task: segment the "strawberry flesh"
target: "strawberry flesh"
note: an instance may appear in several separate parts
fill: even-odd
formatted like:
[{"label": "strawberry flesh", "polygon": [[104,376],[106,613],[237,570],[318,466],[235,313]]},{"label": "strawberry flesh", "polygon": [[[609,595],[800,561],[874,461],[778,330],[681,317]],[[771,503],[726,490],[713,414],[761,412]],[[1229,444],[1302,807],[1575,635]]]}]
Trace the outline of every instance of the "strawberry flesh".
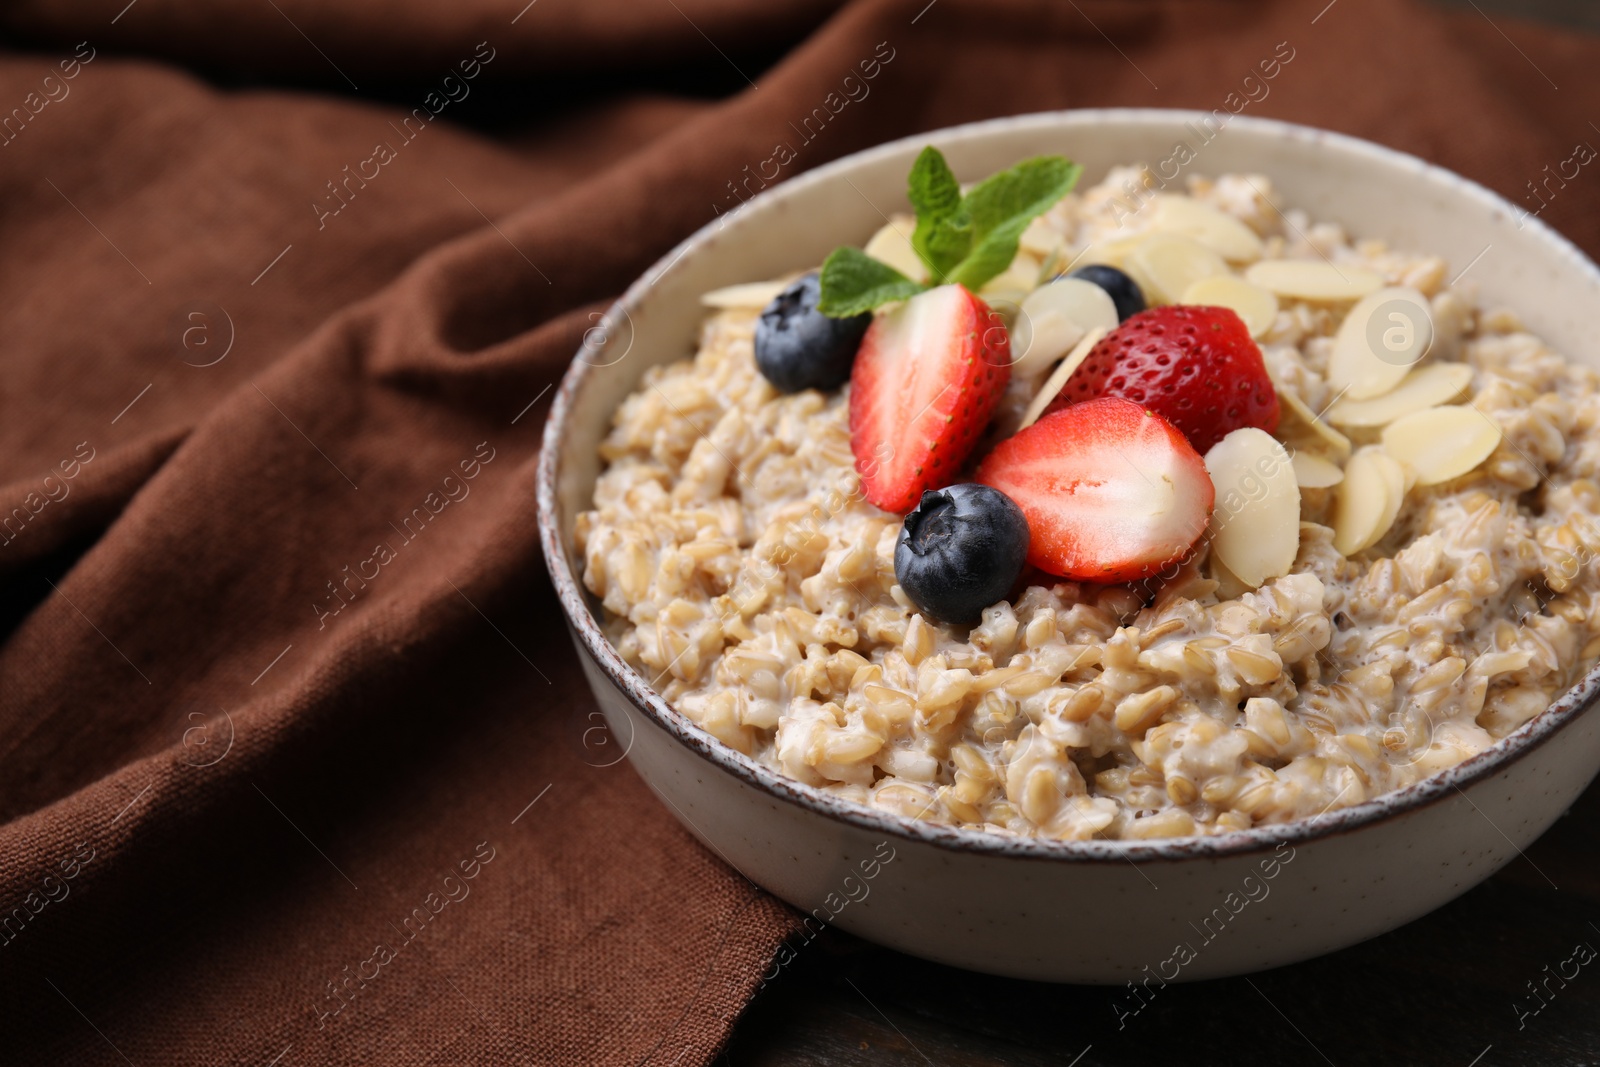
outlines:
[{"label": "strawberry flesh", "polygon": [[1108,583],[1135,580],[1155,573],[1186,554],[1206,529],[1216,495],[1201,456],[1179,430],[1161,416],[1121,398],[1099,398],[1053,412],[996,446],[979,467],[976,480],[1007,493],[1021,508],[1032,531],[1027,562],[1051,574],[1075,580]]},{"label": "strawberry flesh", "polygon": [[873,319],[856,354],[850,384],[850,420],[852,449],[866,498],[883,509],[904,514],[916,506],[923,492],[959,482],[962,466],[983,432],[1010,376],[1009,338],[1001,318],[961,285],[945,285],[921,293]]}]

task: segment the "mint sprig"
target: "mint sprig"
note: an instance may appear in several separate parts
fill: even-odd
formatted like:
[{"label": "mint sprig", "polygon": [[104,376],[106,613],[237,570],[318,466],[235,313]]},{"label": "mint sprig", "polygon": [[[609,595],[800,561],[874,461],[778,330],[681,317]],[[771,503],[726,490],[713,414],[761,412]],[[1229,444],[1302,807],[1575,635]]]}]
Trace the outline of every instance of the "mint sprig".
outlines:
[{"label": "mint sprig", "polygon": [[908,196],[917,217],[911,241],[912,248],[928,268],[930,280],[925,286],[852,247],[840,247],[830,254],[822,267],[819,311],[832,317],[851,317],[892,301],[903,300],[937,284],[960,283],[974,292],[1008,268],[1016,254],[1020,236],[1030,222],[1073,189],[1082,167],[1057,155],[1032,158],[987,178],[964,195],[941,152],[930,145],[918,156],[908,177]]},{"label": "mint sprig", "polygon": [[957,181],[941,153],[930,146],[919,155],[908,177],[908,194],[917,218],[916,227],[911,239],[913,249],[929,268],[933,277],[942,277],[964,259],[973,242],[970,214],[963,210],[962,195]]},{"label": "mint sprig", "polygon": [[818,305],[823,314],[833,317],[852,317],[886,303],[907,299],[924,290],[925,286],[856,248],[847,246],[836,249],[825,261],[820,276],[821,296]]}]

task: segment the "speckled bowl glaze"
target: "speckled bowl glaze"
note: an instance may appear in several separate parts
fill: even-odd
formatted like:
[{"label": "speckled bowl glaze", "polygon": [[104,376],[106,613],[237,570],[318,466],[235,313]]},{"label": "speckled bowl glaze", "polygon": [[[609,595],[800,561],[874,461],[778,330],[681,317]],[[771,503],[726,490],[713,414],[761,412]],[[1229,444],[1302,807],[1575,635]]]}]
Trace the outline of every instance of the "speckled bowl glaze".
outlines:
[{"label": "speckled bowl glaze", "polygon": [[918,822],[839,799],[786,778],[710,737],[668,706],[605,640],[571,543],[574,518],[588,504],[599,467],[597,449],[614,411],[648,367],[690,355],[703,316],[697,296],[719,286],[772,277],[819,262],[837,244],[862,242],[893,211],[905,209],[904,178],[915,155],[928,142],[944,150],[959,178],[971,180],[1038,153],[1059,152],[1085,165],[1085,188],[1117,163],[1166,160],[1184,142],[1196,156],[1185,171],[1270,175],[1284,202],[1400,248],[1437,253],[1472,273],[1487,301],[1515,307],[1532,329],[1570,357],[1598,364],[1591,310],[1600,304],[1600,271],[1566,240],[1478,185],[1413,157],[1349,137],[1280,122],[1236,117],[1206,142],[1199,112],[1113,109],[1037,114],[967,125],[895,142],[835,162],[773,187],[694,234],[635,283],[589,336],[559,388],[546,426],[538,483],[542,547],[585,671],[617,746],[684,825],[748,878],[822,922],[920,957],[984,972],[1052,981],[1159,984],[1255,971],[1332,951],[1383,933],[1446,903],[1513,859],[1569,806],[1600,768],[1600,715],[1588,713],[1600,682],[1599,670],[1512,736],[1445,773],[1379,799],[1297,822],[1214,836],[1145,842],[1032,840]]}]

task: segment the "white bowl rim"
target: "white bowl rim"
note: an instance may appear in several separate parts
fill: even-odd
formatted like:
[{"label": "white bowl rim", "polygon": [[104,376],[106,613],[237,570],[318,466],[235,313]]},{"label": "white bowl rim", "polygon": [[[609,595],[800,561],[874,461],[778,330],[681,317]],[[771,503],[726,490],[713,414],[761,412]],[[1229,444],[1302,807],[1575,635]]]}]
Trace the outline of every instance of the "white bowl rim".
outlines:
[{"label": "white bowl rim", "polygon": [[[601,630],[570,567],[556,517],[560,445],[576,394],[597,366],[582,357],[599,354],[607,337],[591,330],[565,374],[546,418],[536,479],[538,524],[545,561],[569,623],[588,653],[635,707],[704,760],[764,793],[868,831],[955,851],[1018,859],[1082,863],[1190,860],[1266,852],[1354,831],[1461,794],[1464,787],[1493,776],[1537,748],[1589,708],[1600,691],[1600,666],[1596,666],[1551,705],[1517,730],[1467,760],[1412,785],[1351,806],[1305,818],[1212,835],[1141,840],[1099,839],[1072,841],[1028,837],[913,819],[843,798],[794,780],[717,740],[670,706],[620,655]],[[979,121],[916,134],[848,155],[786,180],[745,203],[756,203],[776,193],[824,182],[862,162],[956,135],[1013,129],[1057,130],[1062,120],[1155,125],[1198,121],[1212,113],[1183,109],[1097,108],[1038,112]],[[1323,144],[1452,185],[1487,208],[1513,219],[1524,214],[1484,186],[1412,155],[1345,134],[1274,119],[1235,115],[1228,122],[1268,135]],[[607,311],[603,322],[614,322],[642,301],[663,274],[689,253],[710,243],[723,223],[716,218],[686,238],[637,279]],[[1573,269],[1586,274],[1600,287],[1600,269],[1570,242],[1535,216],[1522,221]]]}]

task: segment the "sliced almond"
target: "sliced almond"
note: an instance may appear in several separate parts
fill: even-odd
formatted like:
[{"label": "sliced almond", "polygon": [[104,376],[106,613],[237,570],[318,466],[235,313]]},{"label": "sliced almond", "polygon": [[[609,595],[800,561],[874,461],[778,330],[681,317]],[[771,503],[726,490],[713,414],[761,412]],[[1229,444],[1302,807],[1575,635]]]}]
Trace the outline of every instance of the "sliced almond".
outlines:
[{"label": "sliced almond", "polygon": [[1328,421],[1337,425],[1359,428],[1381,427],[1407,415],[1446,403],[1458,397],[1470,386],[1473,376],[1472,368],[1467,363],[1429,363],[1413,371],[1393,390],[1371,399],[1357,400],[1345,398],[1332,405],[1327,412]]},{"label": "sliced almond", "polygon": [[1334,547],[1345,556],[1352,556],[1376,542],[1388,528],[1382,520],[1387,513],[1391,522],[1398,508],[1397,502],[1391,509],[1392,486],[1390,469],[1382,462],[1385,458],[1378,449],[1365,449],[1353,455],[1345,467],[1344,478],[1336,490],[1334,521]]},{"label": "sliced almond", "polygon": [[1377,397],[1396,389],[1431,347],[1433,332],[1428,300],[1417,290],[1399,286],[1382,288],[1363,297],[1346,316],[1337,333],[1328,365],[1328,383],[1342,394],[1342,399],[1363,400]]},{"label": "sliced almond", "polygon": [[1310,489],[1328,488],[1339,484],[1344,478],[1344,472],[1338,465],[1323,457],[1304,450],[1296,450],[1291,457],[1292,464],[1297,483],[1301,488]]},{"label": "sliced almond", "polygon": [[1209,450],[1204,460],[1217,494],[1211,529],[1213,555],[1246,585],[1254,589],[1270,578],[1288,574],[1299,547],[1300,491],[1289,454],[1269,433],[1249,426],[1231,432]]},{"label": "sliced almond", "polygon": [[1407,465],[1381,449],[1369,448],[1374,453],[1373,458],[1387,481],[1388,495],[1385,509],[1379,521],[1374,543],[1385,535],[1393,524],[1409,490],[1414,483],[1415,475]]},{"label": "sliced almond", "polygon": [[1122,268],[1131,252],[1147,238],[1148,234],[1142,231],[1131,233],[1119,230],[1094,241],[1074,260],[1074,265],[1102,264]]},{"label": "sliced almond", "polygon": [[1221,306],[1235,311],[1248,328],[1253,339],[1261,337],[1273,326],[1279,310],[1278,300],[1273,293],[1243,279],[1230,275],[1212,275],[1194,282],[1182,294],[1179,304]]},{"label": "sliced almond", "polygon": [[760,282],[733,285],[708,292],[699,298],[703,306],[721,309],[763,309],[787,287],[785,282]]},{"label": "sliced almond", "polygon": [[1082,279],[1069,277],[1056,280],[1035,290],[1024,299],[1010,335],[1013,373],[1028,374],[1037,373],[1065,355],[1092,329],[1112,330],[1119,322],[1114,302],[1104,288]]},{"label": "sliced almond", "polygon": [[1144,290],[1147,297],[1154,303],[1169,304],[1177,303],[1188,288],[1202,278],[1230,273],[1226,263],[1214,252],[1191,238],[1169,233],[1154,233],[1144,239],[1127,255],[1124,266]]},{"label": "sliced almond", "polygon": [[1264,248],[1261,238],[1240,220],[1214,207],[1188,197],[1164,194],[1156,197],[1152,206],[1151,229],[1180,234],[1197,241],[1231,262],[1250,262],[1260,258]]},{"label": "sliced almond", "polygon": [[1384,450],[1413,467],[1419,484],[1426,486],[1438,484],[1466,474],[1475,468],[1492,454],[1502,439],[1502,432],[1490,417],[1473,407],[1452,405],[1431,408],[1403,416],[1388,425],[1382,435]]},{"label": "sliced almond", "polygon": [[1207,566],[1212,579],[1219,584],[1215,594],[1220,601],[1235,600],[1253,588],[1229,570],[1213,550],[1209,558]]},{"label": "sliced almond", "polygon": [[1396,462],[1403,472],[1402,494],[1408,494],[1419,483],[1419,477],[1416,468],[1408,462],[1396,458]]},{"label": "sliced almond", "polygon": [[927,268],[913,248],[910,240],[915,229],[915,218],[909,215],[894,215],[887,224],[876,232],[863,249],[866,254],[888,265],[908,277],[920,282],[926,282],[928,278]]},{"label": "sliced almond", "polygon": [[1071,375],[1086,358],[1094,346],[1107,332],[1104,328],[1096,327],[1081,338],[1077,344],[1039,389],[1027,408],[1018,430],[1025,428],[1035,422],[1069,379]]},{"label": "sliced almond", "polygon": [[978,295],[994,310],[1005,316],[1008,321],[1015,321],[1024,300],[1038,285],[1040,273],[1040,262],[1029,253],[1019,252],[1008,269],[989,281],[981,288]]},{"label": "sliced almond", "polygon": [[1315,302],[1338,302],[1356,300],[1380,288],[1384,280],[1372,271],[1349,265],[1336,265],[1323,260],[1268,260],[1255,263],[1245,271],[1244,278],[1280,296]]},{"label": "sliced almond", "polygon": [[1319,417],[1292,391],[1280,388],[1277,393],[1280,404],[1280,435],[1290,439],[1298,437],[1325,445],[1338,456],[1348,456],[1352,449],[1350,440]]}]

